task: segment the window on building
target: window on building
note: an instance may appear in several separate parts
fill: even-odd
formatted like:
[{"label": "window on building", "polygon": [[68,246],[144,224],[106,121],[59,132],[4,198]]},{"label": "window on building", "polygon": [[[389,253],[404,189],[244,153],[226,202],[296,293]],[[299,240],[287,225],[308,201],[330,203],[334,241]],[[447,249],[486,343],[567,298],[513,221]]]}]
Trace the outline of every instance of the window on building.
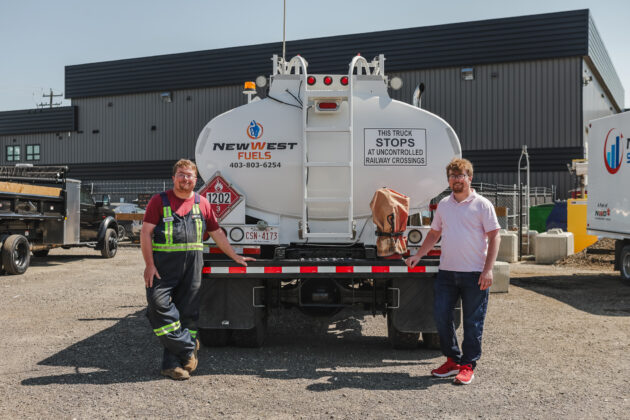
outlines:
[{"label": "window on building", "polygon": [[36,161],[40,160],[40,145],[27,145],[26,148],[26,160],[29,161]]},{"label": "window on building", "polygon": [[20,161],[20,146],[6,146],[6,160],[10,162],[13,161]]}]

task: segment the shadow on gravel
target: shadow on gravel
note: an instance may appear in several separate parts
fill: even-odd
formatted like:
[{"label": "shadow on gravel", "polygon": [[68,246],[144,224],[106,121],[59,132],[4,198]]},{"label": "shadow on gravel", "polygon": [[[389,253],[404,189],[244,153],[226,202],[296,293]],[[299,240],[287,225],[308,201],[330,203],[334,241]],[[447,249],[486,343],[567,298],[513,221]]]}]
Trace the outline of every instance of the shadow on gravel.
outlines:
[{"label": "shadow on gravel", "polygon": [[100,253],[100,251],[94,251],[94,255],[51,255],[44,257],[36,257],[32,256],[30,260],[30,266],[35,267],[45,267],[61,265],[70,262],[78,261],[88,259],[101,259],[103,258]]},{"label": "shadow on gravel", "polygon": [[[202,348],[199,353],[200,363],[195,376],[212,375],[253,375],[262,378],[282,380],[307,379],[313,381],[305,388],[317,392],[346,388],[386,390],[423,389],[442,382],[426,376],[418,377],[409,375],[408,370],[419,366],[422,372],[428,372],[431,366],[424,359],[432,359],[440,355],[439,351],[420,348],[410,351],[392,351],[386,336],[362,336],[360,319],[350,318],[336,320],[322,329],[322,322],[302,323],[298,329],[286,329],[281,319],[270,319],[269,334],[264,347],[256,349],[231,347],[215,348]],[[143,309],[118,320],[115,325],[69,347],[37,364],[47,366],[66,366],[74,368],[74,373],[30,378],[23,380],[21,385],[34,386],[57,384],[109,384],[160,380],[161,347],[151,331]],[[111,320],[111,318],[80,319],[85,322]]]},{"label": "shadow on gravel", "polygon": [[576,309],[596,315],[611,316],[630,316],[630,287],[622,281],[618,273],[602,274],[594,273],[592,274],[576,274],[564,276],[542,276],[514,278],[510,279],[511,284],[549,297],[570,305]]}]

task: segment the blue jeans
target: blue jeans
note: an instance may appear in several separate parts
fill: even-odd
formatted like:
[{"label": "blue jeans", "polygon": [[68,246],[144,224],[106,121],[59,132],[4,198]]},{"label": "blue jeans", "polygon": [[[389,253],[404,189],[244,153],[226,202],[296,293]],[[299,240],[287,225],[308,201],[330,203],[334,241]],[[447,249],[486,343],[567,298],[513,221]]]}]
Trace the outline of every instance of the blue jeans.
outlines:
[{"label": "blue jeans", "polygon": [[[459,272],[440,270],[434,283],[434,318],[440,340],[441,349],[444,355],[452,358],[456,362],[462,364],[471,364],[474,368],[481,355],[481,347],[483,327],[488,303],[489,289],[481,291],[478,283],[480,272]],[[462,303],[464,338],[461,351],[458,344],[453,316],[453,311],[459,297]]]}]

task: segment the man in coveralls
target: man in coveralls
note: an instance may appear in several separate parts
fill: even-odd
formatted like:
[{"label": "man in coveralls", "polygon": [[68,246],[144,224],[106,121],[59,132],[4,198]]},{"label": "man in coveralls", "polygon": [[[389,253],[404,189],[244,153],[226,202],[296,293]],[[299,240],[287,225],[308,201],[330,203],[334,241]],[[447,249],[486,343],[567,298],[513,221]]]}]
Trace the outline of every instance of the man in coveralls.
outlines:
[{"label": "man in coveralls", "polygon": [[219,248],[237,263],[246,266],[253,258],[240,256],[234,251],[220,227],[208,201],[193,191],[197,177],[197,166],[189,160],[180,159],[173,168],[173,189],[153,196],[147,206],[141,231],[141,249],[145,264],[144,277],[148,305],[147,315],[154,332],[164,347],[161,374],[176,380],[187,380],[198,365],[197,352],[199,347],[196,324],[199,314],[199,293],[203,263],[203,237],[205,232],[209,232]]}]

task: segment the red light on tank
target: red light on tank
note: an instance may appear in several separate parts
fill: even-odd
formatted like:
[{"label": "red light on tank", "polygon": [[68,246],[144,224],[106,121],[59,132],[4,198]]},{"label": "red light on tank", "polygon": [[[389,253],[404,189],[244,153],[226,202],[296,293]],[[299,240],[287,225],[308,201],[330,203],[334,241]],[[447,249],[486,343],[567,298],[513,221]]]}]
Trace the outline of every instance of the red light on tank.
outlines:
[{"label": "red light on tank", "polygon": [[341,84],[345,86],[348,85],[348,78],[347,76],[343,76],[340,81],[341,81]]},{"label": "red light on tank", "polygon": [[325,79],[323,80],[325,85],[328,85],[332,84],[333,79],[331,78],[333,77],[327,76],[323,78]]},{"label": "red light on tank", "polygon": [[308,86],[309,85],[314,85],[316,82],[316,78],[313,76],[309,76],[307,79]]},{"label": "red light on tank", "polygon": [[336,110],[338,106],[339,105],[335,102],[321,102],[317,104],[318,109],[323,110]]}]

